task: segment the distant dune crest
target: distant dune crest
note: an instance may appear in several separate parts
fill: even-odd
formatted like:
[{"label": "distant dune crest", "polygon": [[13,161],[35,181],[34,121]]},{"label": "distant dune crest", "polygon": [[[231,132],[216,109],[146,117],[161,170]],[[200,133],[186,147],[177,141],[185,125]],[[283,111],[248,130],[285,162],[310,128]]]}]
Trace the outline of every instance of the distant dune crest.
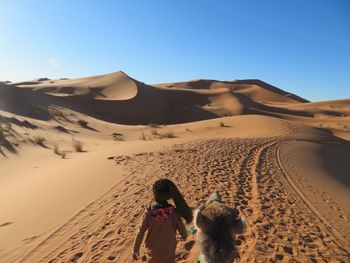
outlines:
[{"label": "distant dune crest", "polygon": [[[321,123],[325,120],[332,123],[328,127],[341,136],[346,132],[348,119],[350,112],[349,108],[350,100],[344,100],[316,103],[312,103],[303,98],[280,89],[260,80],[254,79],[227,81],[210,80],[202,79],[183,82],[156,84],[146,84],[132,78],[123,72],[119,71],[110,74],[74,79],[63,78],[56,80],[41,78],[36,80],[16,83],[4,82],[0,83],[0,109],[16,114],[23,114],[27,116],[42,119],[49,119],[51,114],[30,114],[33,108],[39,104],[43,106],[54,105],[72,109],[95,118],[115,123],[132,125],[153,123],[162,124],[171,124],[184,123],[227,116],[254,114],[270,116],[309,123],[320,128],[325,128]],[[16,105],[15,101],[22,100],[22,105]]]}]

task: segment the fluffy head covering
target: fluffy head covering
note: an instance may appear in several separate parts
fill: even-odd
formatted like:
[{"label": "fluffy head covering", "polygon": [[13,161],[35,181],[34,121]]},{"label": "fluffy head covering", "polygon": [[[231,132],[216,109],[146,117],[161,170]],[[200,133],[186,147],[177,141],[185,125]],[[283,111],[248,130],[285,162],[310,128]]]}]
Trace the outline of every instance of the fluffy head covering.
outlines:
[{"label": "fluffy head covering", "polygon": [[167,203],[167,199],[168,200],[172,198],[179,213],[186,221],[188,223],[192,221],[193,217],[193,213],[192,211],[184,199],[181,193],[178,189],[177,187],[171,180],[167,179],[160,179],[155,182],[152,187],[154,198],[158,203],[163,204]]}]

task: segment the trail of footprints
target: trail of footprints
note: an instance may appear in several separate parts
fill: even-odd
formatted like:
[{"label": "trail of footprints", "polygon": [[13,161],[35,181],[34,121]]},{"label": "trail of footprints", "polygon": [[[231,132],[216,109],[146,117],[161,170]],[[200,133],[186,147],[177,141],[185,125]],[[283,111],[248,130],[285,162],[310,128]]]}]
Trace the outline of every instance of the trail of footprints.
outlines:
[{"label": "trail of footprints", "polygon": [[[182,191],[190,206],[194,208],[206,200],[211,193],[218,192],[225,203],[237,207],[247,219],[247,231],[237,238],[237,261],[254,262],[258,257],[261,262],[293,261],[298,262],[316,262],[320,260],[327,262],[333,260],[347,262],[350,258],[346,251],[340,252],[334,239],[307,207],[290,188],[279,171],[275,156],[275,146],[289,138],[271,138],[267,139],[225,139],[199,140],[174,146],[161,152],[139,154],[132,156],[119,156],[109,158],[119,165],[125,165],[128,170],[123,181],[80,212],[29,253],[24,259],[29,262],[41,252],[47,251],[40,262],[128,262],[133,241],[141,215],[152,199],[150,188],[154,180],[164,177],[174,180]],[[195,237],[191,236],[187,242],[179,241],[178,247],[177,262],[186,262],[189,252],[193,246]],[[75,233],[72,229],[78,229]]]}]

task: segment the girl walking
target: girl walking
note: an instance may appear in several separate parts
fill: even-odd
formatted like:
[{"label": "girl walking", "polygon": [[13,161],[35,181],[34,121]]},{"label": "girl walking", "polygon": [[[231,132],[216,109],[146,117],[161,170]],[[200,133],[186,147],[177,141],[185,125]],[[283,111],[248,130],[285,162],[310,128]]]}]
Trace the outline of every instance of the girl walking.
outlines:
[{"label": "girl walking", "polygon": [[[193,214],[176,185],[170,179],[160,179],[154,183],[152,189],[155,202],[147,208],[143,216],[141,225],[135,239],[132,255],[133,259],[137,260],[139,255],[139,251],[144,235],[147,230],[147,235],[145,240],[145,244],[147,251],[147,260],[151,263],[175,263],[176,238],[176,234],[178,231],[184,241],[187,237],[187,231],[181,217],[185,219],[188,224],[193,220]],[[175,206],[168,203],[169,198],[174,201]]]}]

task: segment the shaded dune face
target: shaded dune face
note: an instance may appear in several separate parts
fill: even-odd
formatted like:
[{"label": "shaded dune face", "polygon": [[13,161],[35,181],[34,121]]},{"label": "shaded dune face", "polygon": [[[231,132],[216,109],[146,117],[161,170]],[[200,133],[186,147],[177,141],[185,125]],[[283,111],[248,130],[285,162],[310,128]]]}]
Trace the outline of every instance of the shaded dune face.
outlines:
[{"label": "shaded dune face", "polygon": [[260,80],[254,79],[228,81],[206,80],[202,79],[200,80],[196,80],[185,82],[171,83],[159,84],[155,84],[154,86],[170,88],[195,89],[195,90],[208,89],[217,89],[224,88],[236,93],[242,94],[256,101],[261,102],[299,103],[308,102],[308,101],[294,94],[289,93]]},{"label": "shaded dune face", "polygon": [[50,109],[57,107],[63,107],[102,120],[118,124],[139,125],[146,125],[150,123],[163,124],[175,124],[191,122],[228,116],[250,114],[270,116],[295,121],[299,121],[320,128],[327,128],[335,134],[345,138],[349,137],[348,132],[350,128],[350,100],[344,100],[312,103],[296,95],[287,92],[262,81],[254,79],[229,81],[207,80],[203,79],[184,82],[157,84],[149,85],[134,79],[122,72],[117,72],[103,75],[76,79],[64,79],[52,80],[45,78],[31,81],[12,83],[4,82],[0,83],[0,109],[11,113],[48,121],[54,117]]},{"label": "shaded dune face", "polygon": [[20,82],[14,84],[18,87],[29,89],[39,93],[62,97],[75,96],[98,100],[126,100],[131,99],[137,95],[137,82],[122,72],[113,73],[104,75],[71,80],[69,79],[51,80],[44,78],[41,80],[29,82]]},{"label": "shaded dune face", "polygon": [[[49,112],[49,107],[64,107],[100,119],[115,123],[126,124],[147,124],[152,123],[165,124],[182,123],[215,118],[224,115],[234,115],[241,114],[241,106],[239,102],[227,89],[207,90],[166,89],[148,85],[133,79],[120,71],[112,74],[71,80],[51,80],[45,79],[35,81],[4,84],[0,87],[0,93],[4,93],[5,100],[0,103],[0,109],[14,113],[43,120],[48,120],[52,117]],[[16,105],[15,101],[19,98],[25,102],[21,105]],[[234,103],[227,103],[222,108],[219,103],[230,101]],[[40,107],[42,112],[34,109]]]}]

